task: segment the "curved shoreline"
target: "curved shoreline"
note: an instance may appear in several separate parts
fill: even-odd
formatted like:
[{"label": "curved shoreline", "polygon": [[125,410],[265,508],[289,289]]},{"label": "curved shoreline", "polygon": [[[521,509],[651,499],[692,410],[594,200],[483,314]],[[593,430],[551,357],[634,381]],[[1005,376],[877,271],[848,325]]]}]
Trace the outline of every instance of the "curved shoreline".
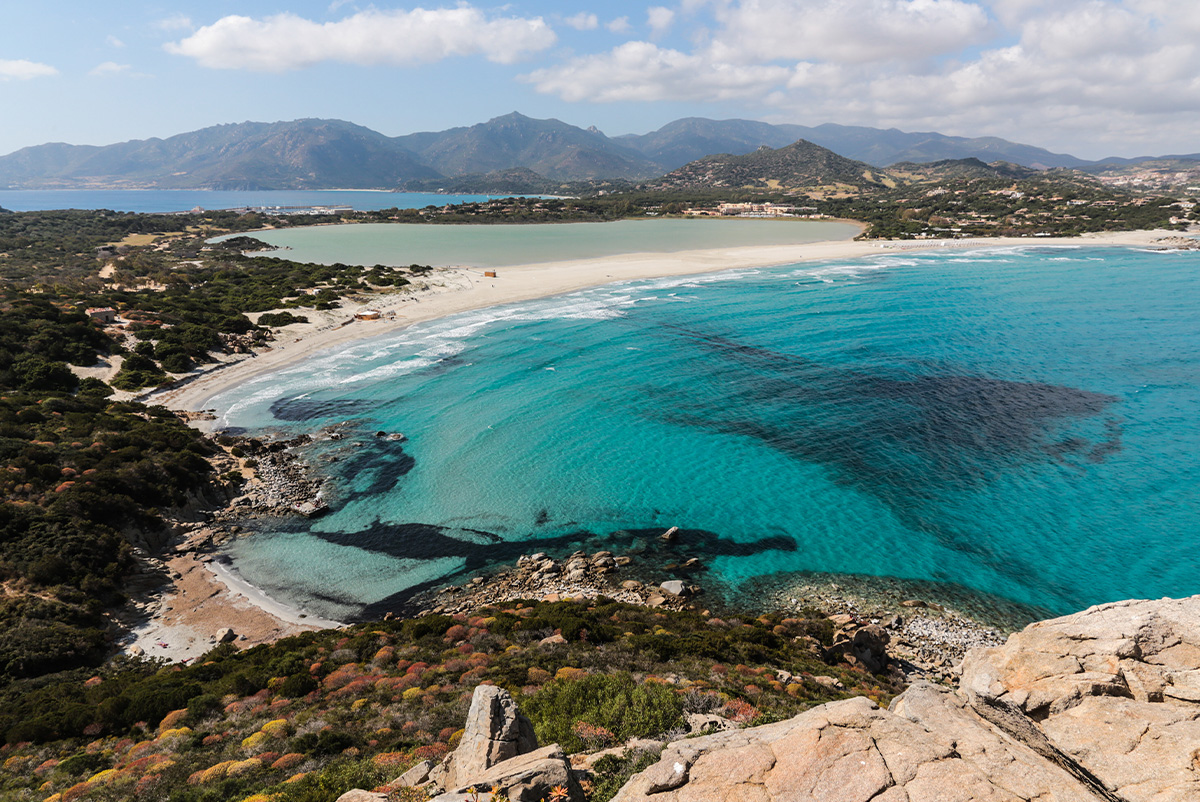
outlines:
[{"label": "curved shoreline", "polygon": [[[1176,231],[1137,231],[1088,235],[1076,238],[1005,238],[962,240],[839,240],[790,245],[751,246],[661,253],[635,253],[591,259],[536,263],[497,269],[495,277],[485,277],[483,269],[448,267],[431,276],[425,288],[417,292],[377,292],[354,299],[344,298],[338,310],[305,313],[311,322],[287,326],[269,350],[211,367],[177,387],[148,394],[141,399],[176,410],[199,412],[211,398],[261,375],[272,373],[321,352],[352,342],[397,331],[414,324],[489,307],[550,297],[613,283],[819,261],[953,248],[974,248],[1108,245],[1145,246]],[[382,314],[380,320],[354,320],[354,315],[369,308]]]},{"label": "curved shoreline", "polygon": [[[376,292],[354,300],[344,299],[341,308],[328,312],[306,313],[311,323],[286,327],[270,350],[217,364],[178,387],[149,394],[144,400],[182,411],[197,412],[212,398],[257,377],[274,372],[319,353],[363,339],[398,331],[410,325],[482,308],[549,297],[612,283],[810,262],[946,249],[1114,246],[1147,246],[1176,232],[1142,231],[1101,234],[1075,238],[1012,238],[918,241],[831,241],[793,245],[726,248],[668,253],[638,253],[604,258],[542,263],[499,269],[497,278],[483,277],[483,271],[460,267],[443,269],[429,278],[431,285],[418,292]],[[279,623],[263,640],[274,640],[296,630],[333,624],[282,605],[254,587],[210,564],[210,585],[239,608],[248,603],[257,616],[265,615]],[[382,320],[354,321],[354,313],[368,308],[382,313]],[[190,425],[209,428],[213,423],[193,416]]]}]

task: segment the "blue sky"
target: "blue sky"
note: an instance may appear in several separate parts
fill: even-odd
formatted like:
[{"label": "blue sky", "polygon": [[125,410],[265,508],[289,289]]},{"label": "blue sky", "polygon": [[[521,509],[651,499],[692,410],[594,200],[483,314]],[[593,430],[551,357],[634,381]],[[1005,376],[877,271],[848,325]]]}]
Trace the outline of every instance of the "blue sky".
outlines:
[{"label": "blue sky", "polygon": [[598,128],[611,135],[646,132],[682,116],[733,117],[813,125],[830,122],[974,136],[993,135],[1087,157],[1200,152],[1200,2],[1168,0],[665,0],[660,3],[609,2],[413,3],[313,0],[97,3],[78,0],[42,0],[0,10],[0,154],[49,141],[95,144],[170,135],[222,123],[320,117],[350,120],[390,135],[472,124],[512,111]]}]

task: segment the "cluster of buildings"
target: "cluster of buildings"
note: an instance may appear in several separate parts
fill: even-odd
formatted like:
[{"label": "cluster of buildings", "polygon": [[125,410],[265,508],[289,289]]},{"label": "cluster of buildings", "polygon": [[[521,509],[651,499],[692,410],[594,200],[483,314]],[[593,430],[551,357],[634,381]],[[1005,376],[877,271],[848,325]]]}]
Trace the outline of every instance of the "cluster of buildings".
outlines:
[{"label": "cluster of buildings", "polygon": [[824,217],[828,215],[818,214],[816,207],[804,207],[766,202],[765,203],[740,202],[736,203],[720,203],[715,210],[708,208],[689,208],[684,211],[684,215],[695,216],[726,216],[764,218],[773,217]]}]

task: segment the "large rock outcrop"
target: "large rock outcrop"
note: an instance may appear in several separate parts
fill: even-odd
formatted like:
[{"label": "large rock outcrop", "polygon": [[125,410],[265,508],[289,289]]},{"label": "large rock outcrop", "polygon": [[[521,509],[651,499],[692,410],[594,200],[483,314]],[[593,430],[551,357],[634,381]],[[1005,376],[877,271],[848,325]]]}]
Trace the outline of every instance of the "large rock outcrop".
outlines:
[{"label": "large rock outcrop", "polygon": [[1053,746],[1099,779],[1117,796],[1131,801],[1200,800],[1200,600],[1199,596],[1180,600],[1126,601],[1098,606],[1073,615],[1033,624],[1012,636],[1004,647],[970,651],[962,666],[961,691],[980,710],[992,712],[993,717],[1031,721]]},{"label": "large rock outcrop", "polygon": [[671,743],[656,764],[630,780],[615,799],[621,802],[782,802],[786,800],[829,800],[839,802],[952,802],[956,800],[1006,800],[1140,802],[1200,801],[1200,596],[1182,600],[1136,601],[1098,606],[1074,615],[1034,624],[1000,647],[972,650],[965,659],[959,692],[921,682],[911,686],[884,711],[863,697],[826,704],[784,722]]},{"label": "large rock outcrop", "polygon": [[532,723],[520,713],[516,703],[507,691],[492,685],[480,685],[475,689],[460,744],[447,761],[444,775],[436,778],[446,789],[465,786],[478,781],[492,766],[515,757],[537,750],[537,742]]}]

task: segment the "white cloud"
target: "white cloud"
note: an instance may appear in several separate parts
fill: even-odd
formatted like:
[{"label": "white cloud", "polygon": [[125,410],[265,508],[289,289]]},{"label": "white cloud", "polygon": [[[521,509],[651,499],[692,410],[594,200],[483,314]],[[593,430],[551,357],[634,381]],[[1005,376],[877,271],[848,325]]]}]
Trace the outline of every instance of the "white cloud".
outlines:
[{"label": "white cloud", "polygon": [[580,12],[572,16],[564,18],[563,22],[569,26],[578,30],[595,30],[599,25],[599,21],[596,14],[587,12]]},{"label": "white cloud", "polygon": [[90,76],[103,77],[115,75],[127,72],[131,69],[130,65],[124,64],[119,64],[111,61],[107,61],[98,65],[88,72]]},{"label": "white cloud", "polygon": [[118,38],[112,35],[106,36],[106,43],[110,46],[116,48],[123,48],[126,46],[124,42]]},{"label": "white cloud", "polygon": [[44,77],[58,74],[58,70],[51,66],[26,60],[10,60],[0,59],[0,81],[15,80],[26,80],[38,77]]},{"label": "white cloud", "polygon": [[599,101],[725,100],[763,94],[772,87],[788,80],[789,70],[774,66],[711,64],[704,57],[661,48],[649,42],[627,42],[609,53],[579,58],[554,68],[536,70],[523,78],[536,85],[539,92],[555,94],[569,101]]},{"label": "white cloud", "polygon": [[242,16],[227,16],[178,42],[164,45],[168,52],[193,58],[205,67],[279,72],[311,66],[324,61],[338,61],[364,65],[408,65],[432,62],[452,56],[482,55],[496,63],[513,63],[531,53],[550,47],[557,38],[542,18],[491,18],[472,6],[462,5],[452,9],[415,9],[411,11],[364,11],[336,22],[318,23],[287,13],[258,20]]},{"label": "white cloud", "polygon": [[647,13],[647,22],[651,29],[655,33],[663,33],[670,27],[674,20],[675,16],[675,12],[669,8],[658,6],[648,8]]},{"label": "white cloud", "polygon": [[609,21],[605,26],[610,32],[618,34],[629,33],[632,29],[628,16],[622,16]]},{"label": "white cloud", "polygon": [[687,24],[690,48],[668,49],[645,42],[628,42],[605,53],[577,56],[556,67],[545,66],[523,77],[539,90],[572,101],[686,100],[736,102],[758,118],[766,105],[777,121],[834,122],[975,135],[992,134],[1086,155],[1106,155],[1118,142],[1175,140],[1186,153],[1200,150],[1200,142],[1188,144],[1200,126],[1200,3],[1171,0],[888,0],[681,0],[680,13],[659,20],[665,26]]},{"label": "white cloud", "polygon": [[177,14],[170,17],[158,20],[153,24],[157,28],[165,31],[186,30],[194,28],[192,20],[188,17],[182,14]]},{"label": "white cloud", "polygon": [[986,11],[977,4],[962,0],[762,0],[747,0],[717,7],[715,15],[721,27],[714,37],[719,51],[726,59],[755,59],[832,60],[847,64],[928,58],[980,42],[990,29]]}]

